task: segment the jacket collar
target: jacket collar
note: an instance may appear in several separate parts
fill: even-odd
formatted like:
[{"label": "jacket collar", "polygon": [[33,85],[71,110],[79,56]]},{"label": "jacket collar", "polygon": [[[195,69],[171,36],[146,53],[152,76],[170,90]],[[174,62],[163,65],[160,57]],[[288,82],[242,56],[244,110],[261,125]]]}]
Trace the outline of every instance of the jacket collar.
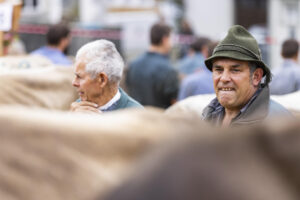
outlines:
[{"label": "jacket collar", "polygon": [[[253,96],[249,101],[241,110],[241,111],[238,116],[233,119],[231,123],[231,126],[237,126],[247,124],[252,124],[257,123],[265,118],[268,114],[269,103],[270,97],[269,90],[268,86],[265,86],[261,85],[261,87]],[[217,97],[210,102],[210,104],[204,109],[203,114],[203,119],[207,121],[211,121],[212,123],[216,125],[220,125],[222,121],[225,114],[225,110],[223,106],[218,102]]]},{"label": "jacket collar", "polygon": [[120,99],[121,95],[119,90],[119,88],[113,98],[104,105],[99,108],[101,111],[105,111]]},{"label": "jacket collar", "polygon": [[270,95],[268,86],[262,87],[256,98],[250,102],[250,103],[244,112],[243,112],[232,121],[232,125],[236,125],[251,124],[257,123],[266,118],[268,114],[269,107]]}]

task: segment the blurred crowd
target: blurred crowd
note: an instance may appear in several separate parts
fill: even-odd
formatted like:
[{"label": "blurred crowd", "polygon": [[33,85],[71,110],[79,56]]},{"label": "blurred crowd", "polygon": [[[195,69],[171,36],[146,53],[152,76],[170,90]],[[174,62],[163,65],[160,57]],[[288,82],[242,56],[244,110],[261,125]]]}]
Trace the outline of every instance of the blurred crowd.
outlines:
[{"label": "blurred crowd", "polygon": [[[144,106],[154,106],[166,109],[176,102],[191,96],[206,94],[214,94],[214,90],[211,70],[206,69],[204,61],[212,55],[214,49],[217,45],[219,41],[214,41],[207,37],[200,36],[196,36],[187,22],[183,20],[180,28],[177,34],[189,38],[188,42],[179,45],[179,54],[174,59],[170,60],[170,53],[175,44],[171,40],[171,36],[174,32],[168,25],[160,26],[153,26],[149,35],[151,44],[145,54],[133,60],[129,60],[125,63],[124,76],[122,86],[131,96]],[[270,84],[270,91],[272,95],[282,95],[298,91],[300,86],[300,70],[298,61],[299,47],[298,41],[294,39],[288,39],[282,43],[281,54],[283,61],[279,67],[269,66],[272,70],[272,81]],[[47,45],[41,47],[29,53],[32,55],[40,55],[50,60],[53,64],[60,65],[70,66],[74,65],[74,57],[66,55],[71,41],[71,29],[65,24],[62,23],[50,26],[46,35]],[[11,36],[8,33],[7,39],[10,43],[5,50],[7,55],[18,55],[26,53],[24,45],[17,35]]]},{"label": "blurred crowd", "polygon": [[[280,66],[273,69],[264,62],[257,41],[249,31],[238,24],[230,27],[225,37],[218,42],[207,37],[195,35],[191,27],[185,22],[178,33],[189,37],[189,42],[181,46],[176,60],[170,60],[170,54],[173,47],[172,38],[173,28],[162,22],[153,24],[149,32],[150,46],[141,54],[131,60],[125,62],[121,53],[113,42],[102,38],[87,43],[80,47],[74,57],[65,54],[72,39],[72,33],[68,25],[62,23],[50,26],[46,34],[47,44],[29,53],[30,56],[39,56],[48,60],[52,65],[72,70],[72,82],[67,78],[49,71],[39,78],[49,82],[40,85],[39,91],[46,91],[49,87],[66,98],[70,107],[67,117],[60,114],[48,121],[49,113],[36,115],[35,119],[39,118],[45,121],[46,131],[40,127],[29,129],[31,141],[20,147],[7,146],[17,152],[17,158],[1,155],[4,163],[10,163],[13,169],[9,176],[27,167],[31,162],[21,164],[16,161],[21,157],[23,149],[33,152],[31,156],[32,161],[41,160],[44,166],[38,166],[38,171],[46,169],[53,158],[63,157],[55,162],[64,164],[50,166],[63,172],[46,176],[44,185],[58,182],[71,191],[68,199],[74,198],[73,189],[80,185],[87,183],[90,194],[78,193],[84,199],[101,199],[98,189],[103,185],[111,190],[103,197],[110,200],[127,199],[238,199],[254,200],[299,199],[299,123],[294,123],[295,118],[292,111],[272,99],[272,95],[286,95],[300,90],[299,42],[294,39],[288,39],[283,42],[281,50],[283,61]],[[169,144],[170,139],[159,147],[159,152],[150,154],[122,184],[114,173],[119,174],[149,147],[165,136],[169,136],[178,132],[182,133]],[[174,109],[179,103],[195,97],[204,99],[204,95],[211,95],[204,108],[193,107],[201,113],[201,117],[194,117],[190,112],[184,113]],[[261,122],[274,122],[277,117],[282,117],[291,125],[276,132],[274,126],[263,126]],[[29,175],[25,174],[23,180],[33,177],[33,183],[38,185],[40,176],[45,176],[44,172],[36,173],[29,169]],[[21,192],[13,192],[19,188],[10,185],[11,189],[6,190],[0,194],[22,196]],[[50,95],[41,100],[36,98],[38,103],[49,102],[54,104],[63,99],[55,99]],[[36,76],[21,84],[32,88],[34,82],[43,82]],[[21,42],[15,36],[8,49],[22,46]],[[40,145],[44,138],[33,134],[45,131],[47,146]],[[63,188],[57,188],[63,195],[50,191],[49,193],[62,197],[69,192]],[[19,122],[36,123],[25,118],[29,112],[23,117],[15,118]],[[75,99],[69,94],[71,84],[77,92]],[[14,138],[5,136],[8,143],[14,144]],[[49,151],[54,146],[56,155],[44,153]],[[68,174],[72,184],[64,184]],[[80,112],[89,115],[76,115],[82,118],[71,118]],[[19,181],[18,186],[26,185],[25,181]],[[11,178],[2,174],[5,182]],[[16,40],[20,44],[16,47],[12,45]],[[111,112],[123,109],[124,113]],[[79,176],[80,173],[85,174],[85,179]],[[15,116],[11,115],[8,121],[13,120]],[[95,116],[105,116],[102,118],[91,118]],[[206,137],[198,137],[200,132]],[[219,126],[225,129],[212,129]],[[62,85],[55,85],[59,80]],[[86,161],[83,165],[79,159]],[[76,156],[68,157],[75,152]],[[25,129],[32,126],[24,125]],[[75,134],[65,134],[69,131]],[[29,89],[22,89],[30,93]],[[261,189],[262,185],[268,189]],[[62,88],[63,84],[69,85]],[[119,184],[116,188],[115,181]],[[188,135],[182,135],[186,131]],[[103,114],[108,112],[112,115]],[[11,130],[16,131],[18,127]]]}]

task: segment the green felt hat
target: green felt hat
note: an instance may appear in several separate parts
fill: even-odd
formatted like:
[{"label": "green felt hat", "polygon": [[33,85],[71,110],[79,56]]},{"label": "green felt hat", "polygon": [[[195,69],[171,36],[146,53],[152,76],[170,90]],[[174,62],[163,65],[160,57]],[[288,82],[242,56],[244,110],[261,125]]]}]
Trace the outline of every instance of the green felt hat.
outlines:
[{"label": "green felt hat", "polygon": [[228,58],[245,61],[253,62],[263,69],[264,73],[264,76],[266,76],[265,83],[269,83],[271,79],[271,74],[269,69],[267,65],[262,61],[261,57],[261,53],[257,42],[255,38],[243,27],[239,25],[233,25],[229,30],[227,35],[216,47],[213,52],[212,56],[205,60],[206,67],[212,71],[213,60],[217,58]]}]

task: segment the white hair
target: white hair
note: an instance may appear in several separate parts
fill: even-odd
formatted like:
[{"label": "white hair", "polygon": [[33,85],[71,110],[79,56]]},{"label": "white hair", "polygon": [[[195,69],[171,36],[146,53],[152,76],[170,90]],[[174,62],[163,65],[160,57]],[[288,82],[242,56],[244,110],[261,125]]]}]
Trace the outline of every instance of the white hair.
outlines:
[{"label": "white hair", "polygon": [[80,60],[86,64],[85,71],[89,73],[93,79],[96,78],[99,73],[104,72],[108,77],[109,81],[119,83],[121,79],[123,71],[124,66],[124,62],[118,51],[113,43],[107,40],[101,39],[102,40],[97,40],[86,44],[80,48],[77,52],[76,57],[76,62]]}]

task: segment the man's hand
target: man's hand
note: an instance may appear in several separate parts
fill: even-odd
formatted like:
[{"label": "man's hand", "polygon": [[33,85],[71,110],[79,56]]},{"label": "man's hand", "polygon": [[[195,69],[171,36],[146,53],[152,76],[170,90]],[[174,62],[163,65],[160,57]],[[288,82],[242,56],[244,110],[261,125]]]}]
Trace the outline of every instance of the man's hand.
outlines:
[{"label": "man's hand", "polygon": [[73,102],[71,105],[71,106],[70,110],[73,112],[92,113],[103,113],[97,108],[100,107],[96,104],[91,102],[85,101],[82,101],[78,102]]}]

